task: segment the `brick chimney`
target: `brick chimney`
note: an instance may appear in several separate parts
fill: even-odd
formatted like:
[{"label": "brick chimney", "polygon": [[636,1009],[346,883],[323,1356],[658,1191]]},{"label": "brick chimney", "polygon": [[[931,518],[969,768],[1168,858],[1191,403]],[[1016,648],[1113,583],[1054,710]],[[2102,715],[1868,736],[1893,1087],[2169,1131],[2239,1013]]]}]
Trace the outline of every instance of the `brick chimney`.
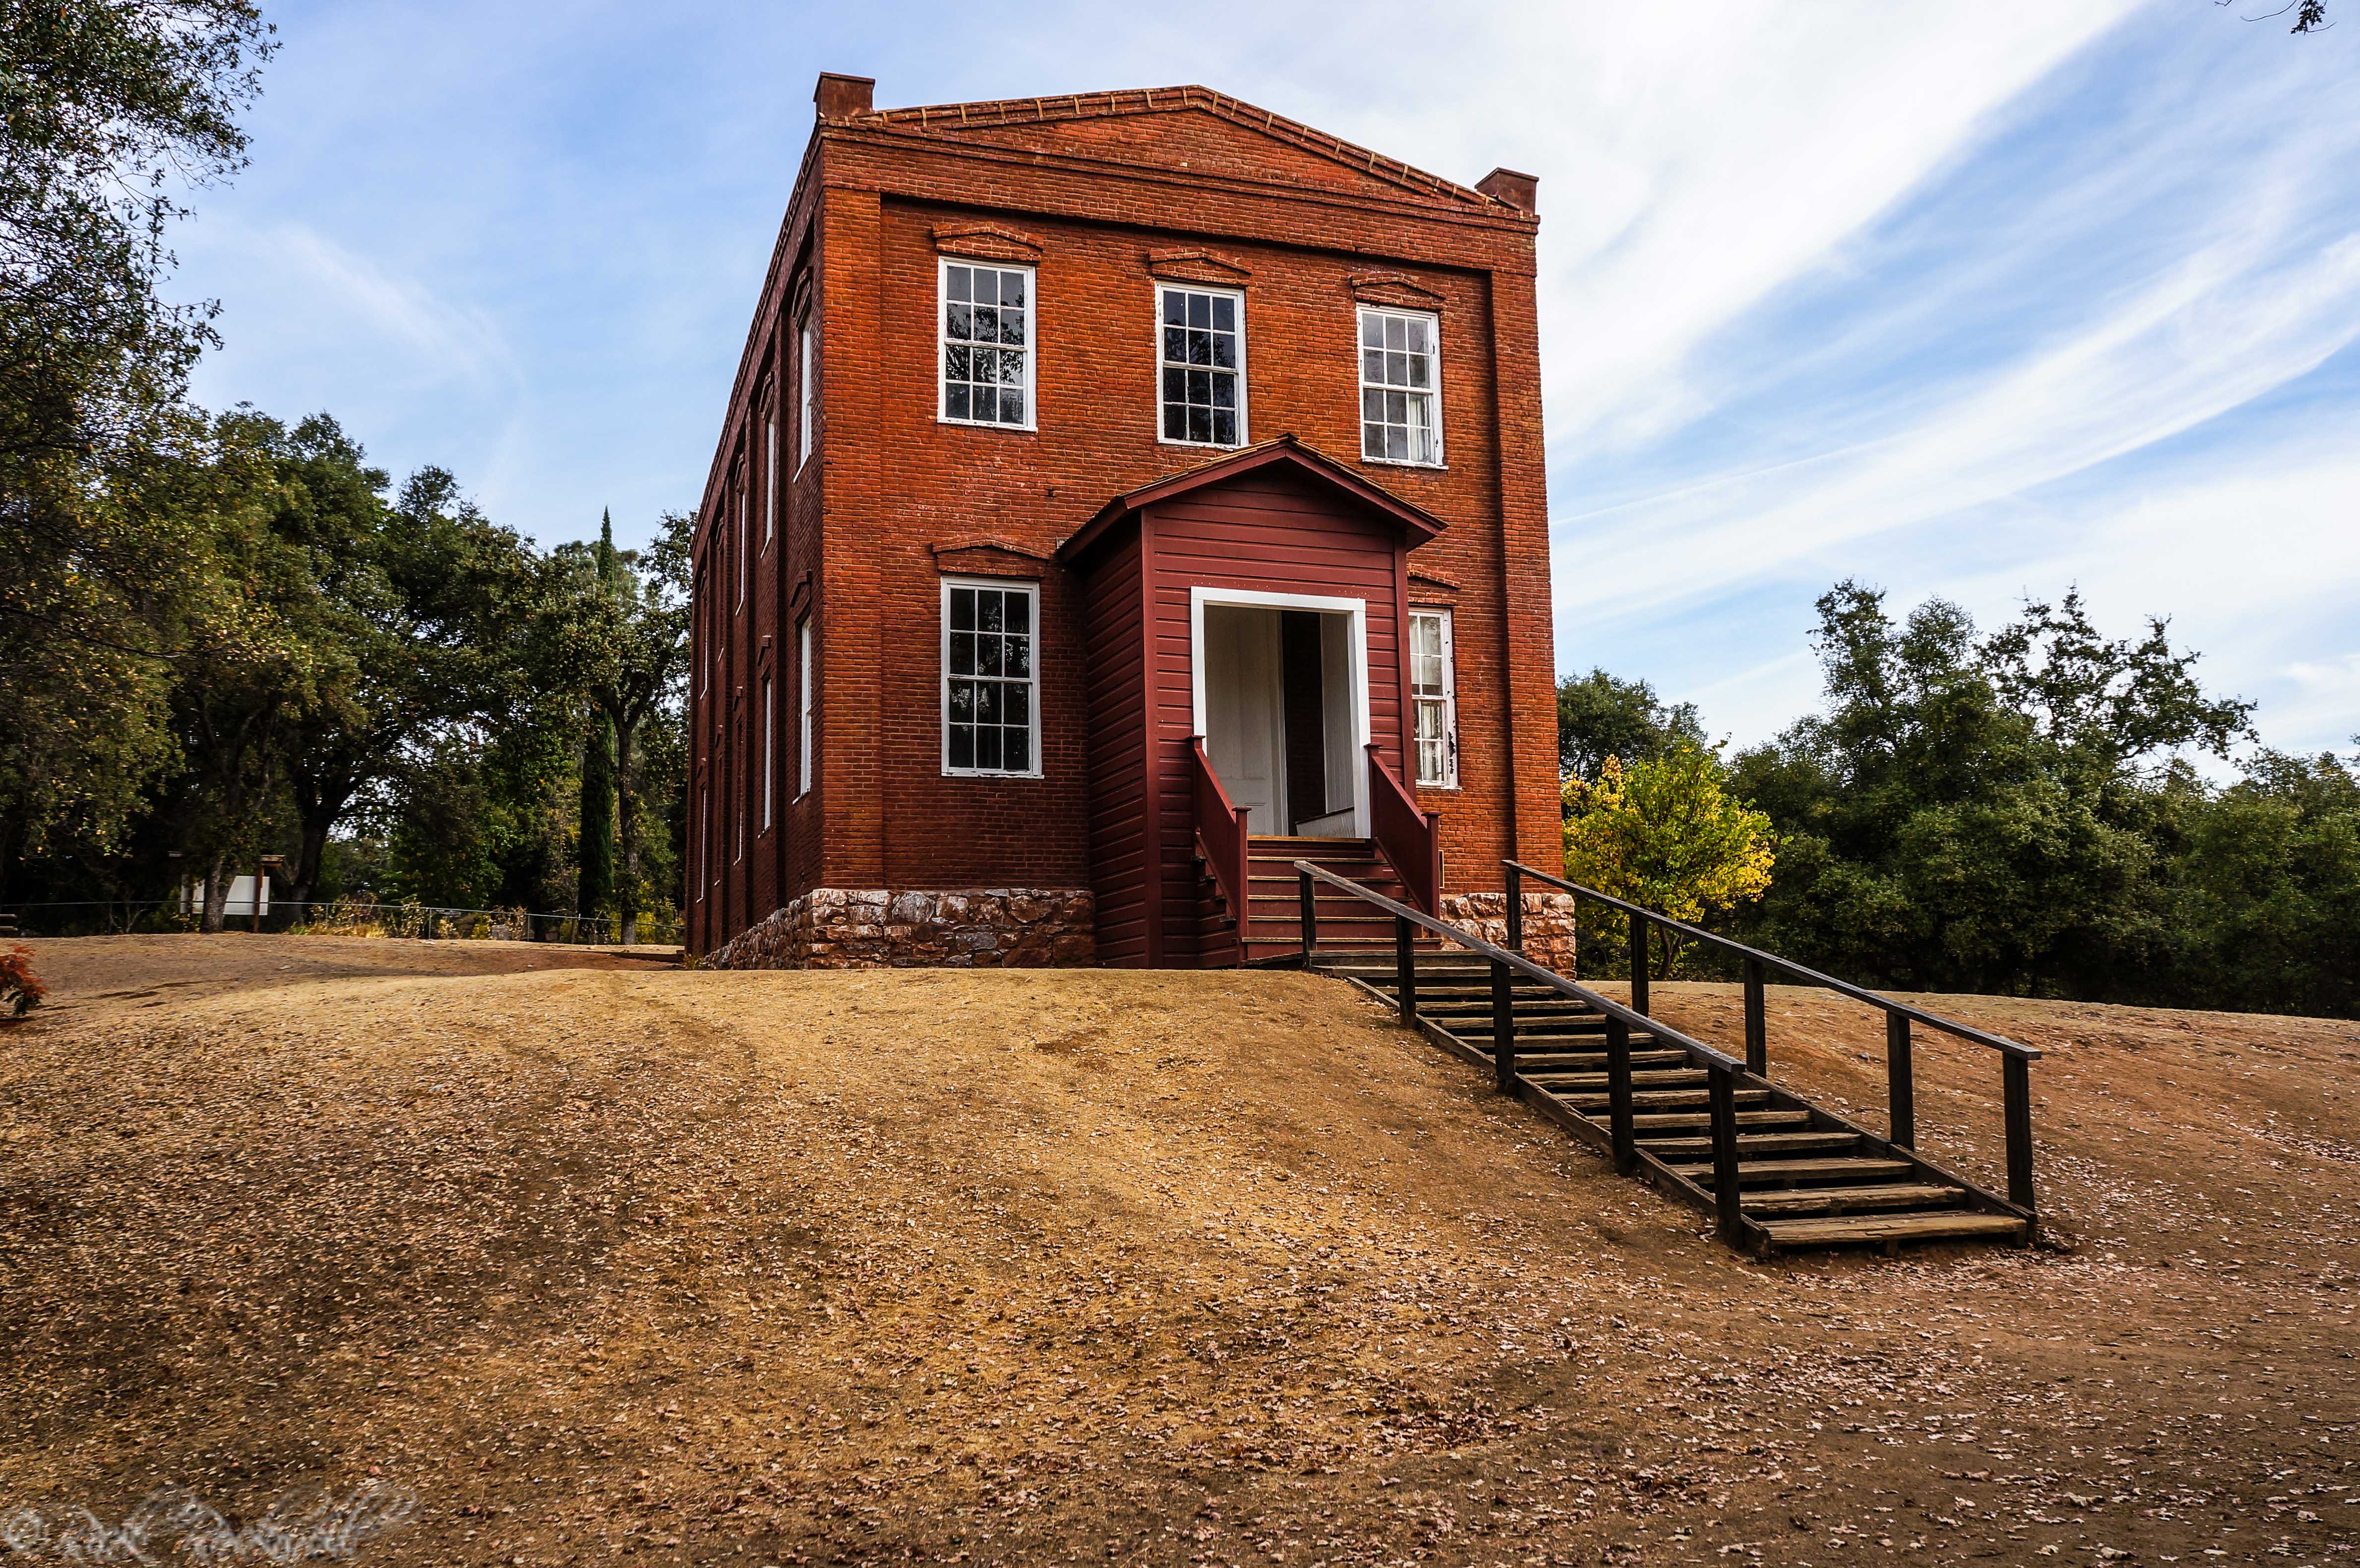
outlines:
[{"label": "brick chimney", "polygon": [[824,71],[818,78],[814,96],[818,117],[823,120],[836,120],[872,111],[874,79]]},{"label": "brick chimney", "polygon": [[1503,201],[1528,214],[1536,214],[1537,176],[1496,167],[1491,173],[1476,183],[1475,190]]}]

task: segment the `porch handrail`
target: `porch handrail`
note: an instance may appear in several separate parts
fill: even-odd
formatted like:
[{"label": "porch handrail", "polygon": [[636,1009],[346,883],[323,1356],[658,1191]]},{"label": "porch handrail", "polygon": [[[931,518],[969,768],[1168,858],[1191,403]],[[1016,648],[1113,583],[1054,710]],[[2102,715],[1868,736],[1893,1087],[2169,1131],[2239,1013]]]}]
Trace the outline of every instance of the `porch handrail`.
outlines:
[{"label": "porch handrail", "polygon": [[1525,877],[1628,915],[1632,1006],[1644,1016],[1649,1009],[1646,929],[1651,923],[1743,959],[1747,1069],[1758,1076],[1767,1075],[1766,978],[1772,971],[1801,984],[1819,987],[1882,1010],[1886,1018],[1889,1142],[1915,1149],[1914,1073],[1910,1025],[1915,1022],[1999,1052],[2002,1062],[2009,1203],[2029,1213],[2035,1208],[2032,1131],[2028,1065],[2043,1054],[2035,1048],[1809,968],[1782,957],[1513,860],[1505,860],[1510,945],[1522,945],[1523,883]]},{"label": "porch handrail", "polygon": [[1371,833],[1379,851],[1427,916],[1438,916],[1442,873],[1437,814],[1422,810],[1402,779],[1384,764],[1377,742],[1367,745]]},{"label": "porch handrail", "polygon": [[1192,796],[1196,833],[1200,847],[1236,921],[1241,951],[1251,910],[1248,902],[1250,850],[1249,822],[1250,809],[1232,805],[1210,762],[1204,735],[1193,736],[1190,749]]}]

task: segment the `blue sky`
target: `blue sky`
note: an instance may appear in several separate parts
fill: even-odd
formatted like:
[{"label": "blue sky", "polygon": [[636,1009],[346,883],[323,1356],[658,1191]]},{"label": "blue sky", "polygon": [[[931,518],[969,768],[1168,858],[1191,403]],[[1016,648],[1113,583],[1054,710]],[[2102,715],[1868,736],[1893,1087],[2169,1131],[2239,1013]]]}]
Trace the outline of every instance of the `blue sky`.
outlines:
[{"label": "blue sky", "polygon": [[603,506],[632,540],[665,508],[693,505],[824,69],[876,76],[880,106],[1199,82],[1468,182],[1501,164],[1541,176],[1543,335],[1559,669],[1644,675],[1742,745],[1767,737],[1816,701],[1811,601],[1839,576],[1961,601],[1987,625],[2076,583],[2108,629],[2167,615],[2216,686],[2257,700],[2264,739],[2295,750],[2343,746],[2360,727],[2360,0],[2327,33],[2303,38],[2203,0],[1943,4],[1470,6],[1363,5],[1348,29],[1318,5],[1201,3],[1145,21],[1107,6],[476,4],[268,6],[284,44],[251,119],[253,165],[178,234],[181,294],[219,298],[224,344],[196,378],[201,401],[335,414],[385,467],[447,466],[493,516],[548,542],[594,532]]}]

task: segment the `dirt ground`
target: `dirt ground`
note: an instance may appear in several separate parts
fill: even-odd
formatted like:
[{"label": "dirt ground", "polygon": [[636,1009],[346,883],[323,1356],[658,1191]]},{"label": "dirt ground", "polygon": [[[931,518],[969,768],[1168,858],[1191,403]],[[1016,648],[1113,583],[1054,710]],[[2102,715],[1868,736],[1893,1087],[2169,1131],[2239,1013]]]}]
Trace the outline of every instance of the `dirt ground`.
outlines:
[{"label": "dirt ground", "polygon": [[[1334,982],[1285,974],[691,973],[640,956],[513,946],[234,935],[35,942],[55,1005],[0,1034],[0,1544],[49,1561],[172,1486],[242,1529],[306,1486],[416,1498],[352,1553],[383,1563],[1093,1562],[1347,1563],[2350,1563],[2360,1529],[2360,1026],[1962,997],[1932,1004],[2045,1049],[2033,1072],[2047,1247],[1753,1262]],[[1780,989],[1770,1002],[1773,1073],[1882,1122],[1882,1024],[1863,1010]],[[1917,1092],[1927,1152],[1997,1179],[1997,1062],[1928,1043]],[[1661,987],[1663,1016],[1724,1042],[1737,1033],[1732,987]]]}]

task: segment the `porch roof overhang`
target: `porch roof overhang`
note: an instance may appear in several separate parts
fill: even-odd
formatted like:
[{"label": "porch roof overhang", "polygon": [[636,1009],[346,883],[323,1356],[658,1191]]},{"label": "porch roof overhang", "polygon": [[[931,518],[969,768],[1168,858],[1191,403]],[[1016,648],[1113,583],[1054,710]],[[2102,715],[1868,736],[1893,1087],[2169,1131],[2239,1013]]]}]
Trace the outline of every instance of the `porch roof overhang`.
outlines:
[{"label": "porch roof overhang", "polygon": [[1442,533],[1448,525],[1432,514],[1365,478],[1289,432],[1227,453],[1195,467],[1162,478],[1112,497],[1091,519],[1056,549],[1056,560],[1069,565],[1079,561],[1115,527],[1151,506],[1265,468],[1280,466],[1396,525],[1406,538],[1406,548],[1414,549]]}]

